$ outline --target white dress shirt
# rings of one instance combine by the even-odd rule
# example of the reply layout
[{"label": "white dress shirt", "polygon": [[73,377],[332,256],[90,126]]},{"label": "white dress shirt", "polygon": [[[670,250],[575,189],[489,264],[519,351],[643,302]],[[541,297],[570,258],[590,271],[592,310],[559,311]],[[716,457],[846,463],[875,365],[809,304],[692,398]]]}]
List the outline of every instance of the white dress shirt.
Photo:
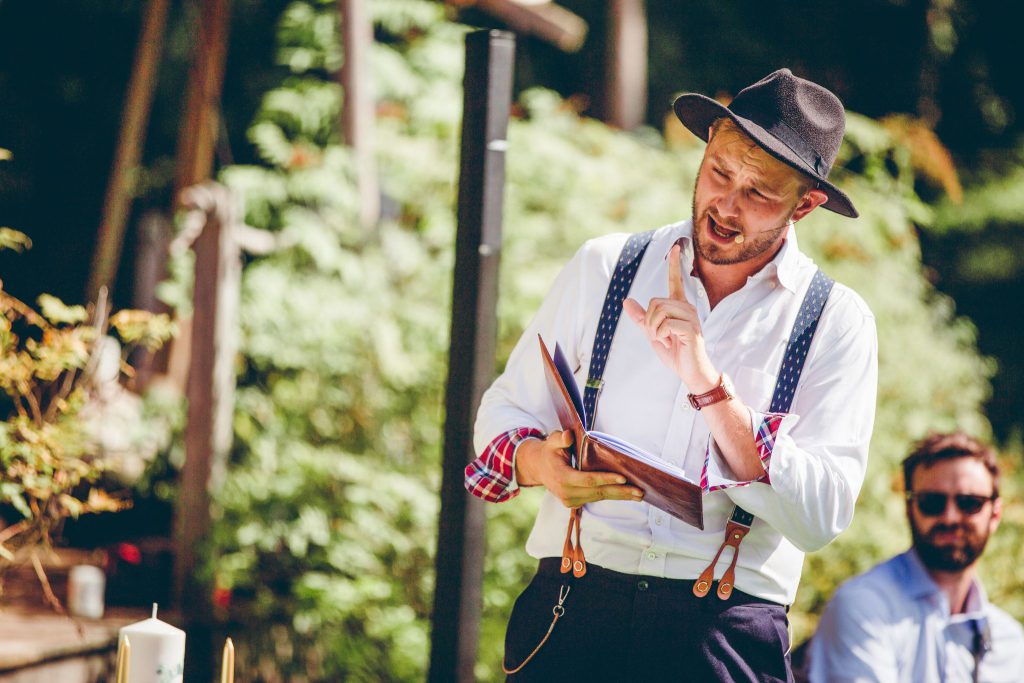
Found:
[{"label": "white dress shirt", "polygon": [[[735,588],[761,598],[787,604],[794,600],[804,553],[826,545],[850,524],[866,466],[876,400],[877,346],[873,315],[858,294],[837,282],[822,314],[791,409],[779,428],[769,462],[770,483],[735,484],[724,461],[711,449],[710,485],[733,486],[705,494],[703,532],[643,502],[607,501],[586,504],[582,518],[582,545],[589,562],[619,572],[694,580],[708,564],[723,541],[725,524],[737,503],[757,517],[740,550]],[[668,296],[668,250],[681,239],[685,294],[698,310],[709,358],[717,370],[731,376],[737,396],[750,408],[752,436],[767,412],[792,325],[817,267],[799,249],[793,228],[774,259],[711,311],[701,280],[693,274],[692,222],[686,221],[656,230],[629,294],[646,307],[650,298]],[[475,427],[475,451],[480,454],[497,435],[520,426],[549,432],[560,428],[546,386],[537,335],[552,349],[557,342],[576,369],[575,377],[582,391],[606,289],[627,235],[618,233],[586,242],[562,271],[512,353],[504,371],[483,396]],[[708,426],[687,400],[688,389],[674,373],[659,361],[642,330],[623,314],[612,344],[592,429],[618,436],[683,469],[690,479],[699,482],[710,440]],[[561,556],[570,511],[547,491],[526,548],[536,558]],[[728,552],[717,567],[716,578],[726,571]]]}]

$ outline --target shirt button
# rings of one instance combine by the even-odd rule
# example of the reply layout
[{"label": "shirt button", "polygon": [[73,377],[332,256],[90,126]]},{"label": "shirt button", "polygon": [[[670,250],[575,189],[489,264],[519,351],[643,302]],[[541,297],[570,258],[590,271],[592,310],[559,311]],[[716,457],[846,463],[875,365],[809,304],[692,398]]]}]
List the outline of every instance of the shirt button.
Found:
[{"label": "shirt button", "polygon": [[703,289],[699,289],[697,293],[698,295],[698,297],[703,298],[706,296],[705,292]]},{"label": "shirt button", "polygon": [[644,591],[648,590],[649,585],[648,581],[644,580],[640,580],[637,584],[637,589],[640,591]]},{"label": "shirt button", "polygon": [[657,559],[658,555],[654,552],[648,552],[647,554],[647,558],[651,560]]},{"label": "shirt button", "polygon": [[776,283],[774,282],[769,282],[768,284],[769,288],[774,289],[776,285]]},{"label": "shirt button", "polygon": [[656,525],[661,526],[663,522],[663,518],[661,517],[657,517],[655,520]]}]

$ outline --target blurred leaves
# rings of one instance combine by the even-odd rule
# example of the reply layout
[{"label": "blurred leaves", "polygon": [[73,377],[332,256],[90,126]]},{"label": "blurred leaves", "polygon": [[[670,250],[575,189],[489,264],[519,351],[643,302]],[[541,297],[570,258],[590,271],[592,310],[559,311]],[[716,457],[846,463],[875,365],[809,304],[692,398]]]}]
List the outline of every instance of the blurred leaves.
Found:
[{"label": "blurred leaves", "polygon": [[[96,484],[108,466],[92,433],[88,430],[86,414],[99,387],[94,375],[107,342],[117,347],[106,335],[108,328],[107,311],[66,304],[50,294],[38,296],[39,312],[0,289],[0,388],[6,396],[8,413],[0,427],[0,503],[23,517],[0,531],[0,569],[50,548],[51,536],[64,519],[82,514],[120,510],[130,503],[114,497]],[[21,233],[5,229],[0,236],[8,244],[27,247],[31,242]],[[164,315],[164,326],[145,339],[155,349],[171,334]],[[123,310],[113,317],[119,321],[145,319],[149,314]],[[117,382],[120,368],[129,369],[118,356],[111,381]],[[125,342],[142,341],[143,337],[134,338],[121,334]]]},{"label": "blurred leaves", "polygon": [[151,351],[156,350],[177,333],[177,327],[167,314],[155,314],[149,311],[137,310],[120,310],[111,317],[109,323],[123,341],[130,344],[139,345]]},{"label": "blurred leaves", "polygon": [[61,323],[72,324],[82,323],[87,319],[88,315],[85,307],[80,305],[68,306],[52,295],[44,294],[38,297],[37,302],[42,313],[51,323],[56,325]]},{"label": "blurred leaves", "polygon": [[21,252],[26,249],[31,248],[32,244],[30,238],[25,234],[7,227],[0,227],[0,249],[9,249],[17,252]]}]

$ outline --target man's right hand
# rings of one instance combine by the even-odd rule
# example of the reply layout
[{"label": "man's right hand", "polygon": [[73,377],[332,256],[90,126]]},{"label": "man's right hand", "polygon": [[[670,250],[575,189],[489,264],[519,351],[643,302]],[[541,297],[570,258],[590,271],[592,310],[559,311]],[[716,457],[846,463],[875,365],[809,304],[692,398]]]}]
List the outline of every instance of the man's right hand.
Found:
[{"label": "man's right hand", "polygon": [[617,473],[594,471],[581,471],[571,467],[571,457],[568,449],[574,444],[572,431],[556,431],[548,435],[544,440],[526,439],[519,445],[516,454],[516,475],[518,483],[524,486],[543,485],[568,508],[575,508],[587,503],[603,500],[642,500],[643,490],[625,484],[625,478]]}]

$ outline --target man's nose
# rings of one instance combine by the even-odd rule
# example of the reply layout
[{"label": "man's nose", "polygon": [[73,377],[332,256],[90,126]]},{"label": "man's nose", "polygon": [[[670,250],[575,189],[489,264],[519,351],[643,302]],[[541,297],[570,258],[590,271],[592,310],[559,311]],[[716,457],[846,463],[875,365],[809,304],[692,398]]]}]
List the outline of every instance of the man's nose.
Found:
[{"label": "man's nose", "polygon": [[729,217],[736,217],[739,211],[737,191],[727,191],[722,194],[716,205],[719,215],[724,218]]},{"label": "man's nose", "polygon": [[954,496],[948,496],[945,502],[945,506],[942,514],[940,518],[943,522],[949,523],[960,522],[963,516],[957,505],[956,500]]}]

